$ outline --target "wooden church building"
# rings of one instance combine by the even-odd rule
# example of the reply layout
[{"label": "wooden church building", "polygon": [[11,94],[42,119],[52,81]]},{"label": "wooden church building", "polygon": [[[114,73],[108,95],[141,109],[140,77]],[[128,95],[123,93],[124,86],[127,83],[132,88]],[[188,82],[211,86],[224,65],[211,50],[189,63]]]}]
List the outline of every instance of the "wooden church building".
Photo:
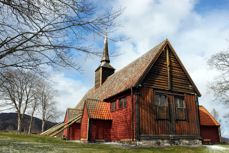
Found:
[{"label": "wooden church building", "polygon": [[120,70],[116,72],[110,63],[107,38],[105,38],[103,55],[99,66],[95,71],[95,85],[88,91],[75,108],[67,110],[64,121],[66,123],[70,121],[73,123],[64,130],[63,134],[66,139],[73,140],[80,140],[84,142],[118,141],[141,142],[146,142],[159,143],[164,142],[180,144],[199,144],[201,139],[200,134],[200,125],[199,118],[198,97],[202,96],[170,43],[167,39],[159,44],[137,59]]}]

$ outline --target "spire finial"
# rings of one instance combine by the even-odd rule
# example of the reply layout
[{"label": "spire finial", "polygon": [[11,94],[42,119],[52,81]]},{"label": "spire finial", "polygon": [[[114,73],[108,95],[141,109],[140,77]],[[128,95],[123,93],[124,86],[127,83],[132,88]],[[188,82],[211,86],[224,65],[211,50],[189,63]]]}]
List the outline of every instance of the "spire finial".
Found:
[{"label": "spire finial", "polygon": [[107,32],[106,31],[104,38],[104,44],[103,55],[101,61],[101,62],[110,63],[109,57],[108,44]]}]

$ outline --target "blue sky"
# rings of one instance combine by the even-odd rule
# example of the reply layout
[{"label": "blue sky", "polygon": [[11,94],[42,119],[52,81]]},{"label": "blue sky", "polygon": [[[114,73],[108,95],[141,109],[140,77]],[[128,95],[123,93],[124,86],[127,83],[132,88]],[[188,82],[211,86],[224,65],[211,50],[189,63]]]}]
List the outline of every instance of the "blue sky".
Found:
[{"label": "blue sky", "polygon": [[[137,58],[156,45],[165,39],[168,38],[202,94],[202,96],[199,100],[201,105],[204,105],[210,112],[214,108],[219,111],[221,116],[226,115],[228,107],[223,107],[219,102],[215,101],[213,95],[209,90],[209,85],[220,73],[212,69],[207,64],[207,60],[214,54],[221,50],[225,50],[229,48],[229,0],[142,0],[96,0],[95,3],[101,8],[124,8],[124,11],[117,21],[121,26],[117,28],[114,32],[109,34],[109,38],[116,39],[122,37],[129,38],[124,41],[116,42],[109,41],[110,53],[120,56],[111,57],[111,65],[118,70]],[[80,71],[69,70],[61,71],[52,74],[51,79],[55,82],[54,86],[59,92],[56,100],[59,104],[59,109],[64,112],[67,107],[74,107],[86,92],[90,88],[94,86],[94,71],[99,64],[100,58],[96,56],[77,56],[75,60],[80,63],[81,69]],[[93,35],[89,37],[88,44],[96,50],[102,51],[103,47],[103,38]],[[229,136],[229,124],[223,119],[223,135]]]},{"label": "blue sky", "polygon": [[215,9],[228,9],[229,7],[229,1],[227,0],[201,0],[197,1],[197,3],[195,7],[196,10],[201,13],[208,12]]}]

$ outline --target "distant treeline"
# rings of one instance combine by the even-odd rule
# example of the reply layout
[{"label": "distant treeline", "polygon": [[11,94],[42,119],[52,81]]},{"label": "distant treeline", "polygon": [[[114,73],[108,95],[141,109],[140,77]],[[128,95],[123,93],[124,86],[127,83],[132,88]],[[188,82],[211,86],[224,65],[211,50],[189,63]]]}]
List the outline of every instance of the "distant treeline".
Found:
[{"label": "distant treeline", "polygon": [[[0,113],[0,131],[17,131],[17,114],[15,113]],[[34,117],[33,120],[31,131],[31,133],[40,133],[41,131],[41,127],[42,121],[38,118]],[[30,119],[31,116],[25,114],[23,123],[22,124],[22,132],[28,133],[28,130]],[[58,123],[55,123],[47,121],[45,125],[45,130],[57,124]]]}]

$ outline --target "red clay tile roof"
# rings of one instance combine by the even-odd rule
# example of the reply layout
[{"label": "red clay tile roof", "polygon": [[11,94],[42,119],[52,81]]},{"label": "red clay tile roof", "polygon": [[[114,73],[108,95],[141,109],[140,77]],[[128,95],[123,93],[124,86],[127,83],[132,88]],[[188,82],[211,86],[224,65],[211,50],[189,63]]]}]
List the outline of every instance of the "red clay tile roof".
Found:
[{"label": "red clay tile roof", "polygon": [[108,120],[112,120],[112,117],[110,111],[110,103],[104,102],[100,102],[96,100],[88,99],[87,99],[85,104],[87,109],[89,118],[96,119]]},{"label": "red clay tile roof", "polygon": [[216,120],[207,110],[207,109],[202,106],[199,106],[200,118],[200,125],[207,126],[220,126],[220,125]]}]

